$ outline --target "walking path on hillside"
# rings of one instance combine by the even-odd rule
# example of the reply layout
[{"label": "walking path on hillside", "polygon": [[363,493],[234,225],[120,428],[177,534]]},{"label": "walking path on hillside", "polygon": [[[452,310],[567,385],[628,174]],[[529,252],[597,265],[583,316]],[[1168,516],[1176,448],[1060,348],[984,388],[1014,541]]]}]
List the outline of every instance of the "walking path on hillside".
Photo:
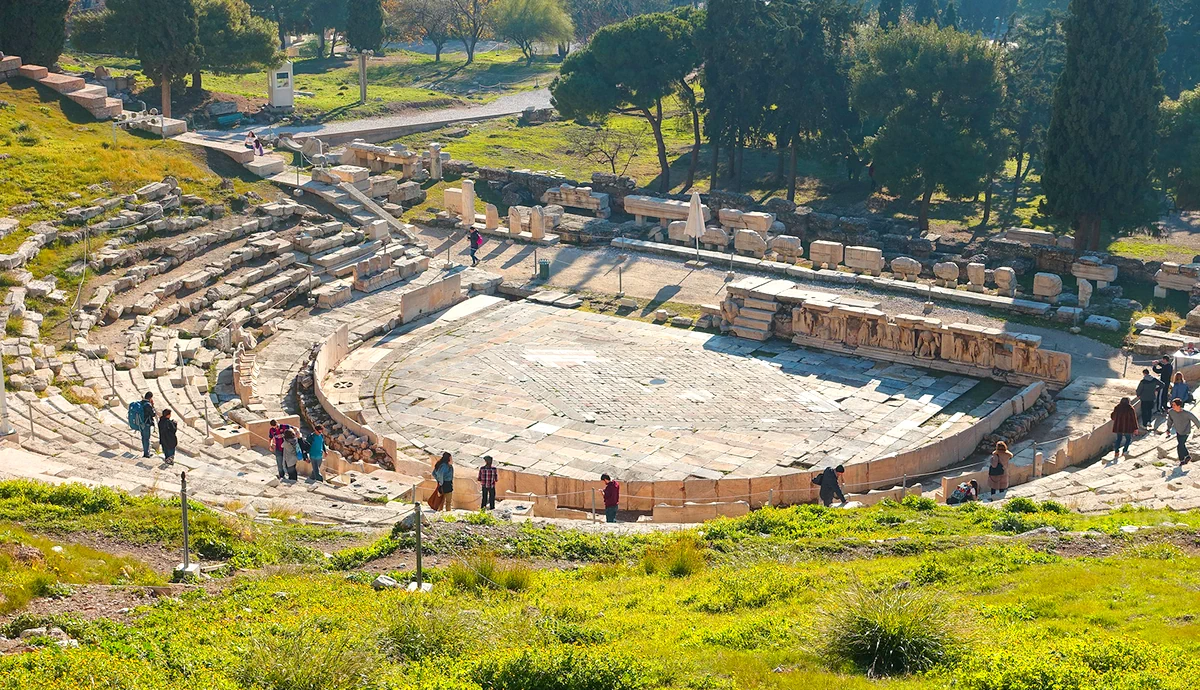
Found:
[{"label": "walking path on hillside", "polygon": [[546,87],[503,95],[486,104],[411,111],[388,116],[331,122],[317,125],[268,127],[257,126],[232,130],[201,130],[200,133],[208,137],[240,140],[248,129],[260,132],[288,134],[297,139],[336,136],[340,140],[347,140],[355,135],[370,138],[372,134],[385,133],[410,127],[419,127],[429,130],[457,122],[489,119],[519,114],[530,107],[538,109],[550,107],[550,94]]}]

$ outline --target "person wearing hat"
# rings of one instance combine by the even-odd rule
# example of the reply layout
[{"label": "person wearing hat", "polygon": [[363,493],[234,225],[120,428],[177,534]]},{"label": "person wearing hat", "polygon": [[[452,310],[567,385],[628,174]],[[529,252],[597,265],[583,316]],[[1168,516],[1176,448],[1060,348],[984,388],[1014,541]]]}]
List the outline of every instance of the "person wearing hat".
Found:
[{"label": "person wearing hat", "polygon": [[481,509],[491,510],[495,510],[496,490],[496,486],[498,478],[498,470],[493,465],[493,457],[489,455],[483,458],[485,465],[479,468],[477,480],[481,488]]}]

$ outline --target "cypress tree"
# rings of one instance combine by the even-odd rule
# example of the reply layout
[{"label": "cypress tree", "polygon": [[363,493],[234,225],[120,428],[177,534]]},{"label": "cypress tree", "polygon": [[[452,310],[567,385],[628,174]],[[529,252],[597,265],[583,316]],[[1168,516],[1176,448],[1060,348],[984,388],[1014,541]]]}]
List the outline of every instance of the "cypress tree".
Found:
[{"label": "cypress tree", "polygon": [[937,0],[916,0],[913,7],[913,18],[915,22],[921,24],[938,21],[939,11]]},{"label": "cypress tree", "polygon": [[49,66],[55,63],[61,54],[65,38],[65,17],[71,5],[71,0],[0,0],[0,50],[12,55],[20,56],[25,63]]},{"label": "cypress tree", "polygon": [[1151,175],[1157,137],[1158,109],[1164,93],[1156,63],[1165,46],[1164,29],[1158,3],[1141,0],[1071,0],[1065,30],[1067,47],[1064,70],[1055,91],[1051,121],[1047,137],[1042,184],[1046,198],[1041,212],[1070,222],[1077,233],[1077,247],[1099,249],[1102,223],[1117,229],[1136,225],[1153,217]]},{"label": "cypress tree", "polygon": [[950,0],[943,11],[941,16],[939,22],[942,27],[953,28],[957,29],[959,20],[956,6],[954,0]]}]

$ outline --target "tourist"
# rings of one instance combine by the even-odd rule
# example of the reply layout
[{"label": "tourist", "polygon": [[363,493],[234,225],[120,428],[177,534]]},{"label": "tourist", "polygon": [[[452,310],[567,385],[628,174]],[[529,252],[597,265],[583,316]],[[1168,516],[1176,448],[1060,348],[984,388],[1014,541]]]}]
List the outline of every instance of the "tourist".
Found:
[{"label": "tourist", "polygon": [[137,401],[130,407],[137,406],[137,410],[131,410],[131,417],[140,417],[140,423],[138,427],[140,434],[143,453],[144,458],[151,458],[151,435],[156,423],[157,415],[154,408],[153,392],[146,392],[142,401]]},{"label": "tourist", "polygon": [[1006,442],[998,441],[990,458],[988,468],[988,480],[990,491],[990,496],[994,497],[997,492],[1003,492],[1007,490],[1009,482],[1007,471],[1014,455],[1009,451]]},{"label": "tourist", "polygon": [[1158,405],[1162,384],[1153,377],[1149,369],[1143,369],[1143,377],[1136,389],[1136,396],[1138,397],[1141,410],[1141,424],[1144,429],[1149,430],[1155,412]]},{"label": "tourist", "polygon": [[297,440],[299,435],[294,427],[284,425],[285,427],[282,435],[282,439],[286,448],[279,452],[284,455],[283,461],[287,476],[287,479],[293,481],[297,480],[297,465],[302,456],[302,452]]},{"label": "tourist", "polygon": [[263,145],[261,139],[256,138],[254,143],[254,147],[255,155],[260,157],[265,155]]},{"label": "tourist", "polygon": [[1168,401],[1171,399],[1169,394],[1170,390],[1173,372],[1173,365],[1170,356],[1164,355],[1161,359],[1152,366],[1154,373],[1158,374],[1160,380],[1163,385],[1160,394],[1158,405],[1158,410],[1166,410],[1168,406]]},{"label": "tourist", "polygon": [[1173,381],[1169,395],[1171,399],[1179,398],[1185,402],[1185,404],[1193,401],[1193,397],[1182,372],[1176,372],[1173,377]]},{"label": "tourist", "polygon": [[947,505],[957,505],[978,500],[979,492],[979,486],[977,480],[971,480],[968,482],[962,482],[957,486],[946,501]]},{"label": "tourist", "polygon": [[[1128,397],[1123,397],[1110,415],[1113,423],[1112,431],[1117,436],[1114,445],[1114,459],[1119,459],[1123,451],[1127,455],[1134,433],[1139,430],[1137,415]],[[1124,444],[1122,451],[1122,440]]]},{"label": "tourist", "polygon": [[605,473],[601,475],[601,481],[603,485],[602,493],[605,513],[605,518],[607,523],[616,523],[620,497],[620,487],[618,482],[612,479],[609,474]]},{"label": "tourist", "polygon": [[325,447],[324,426],[318,423],[315,428],[313,433],[309,435],[308,440],[309,447],[308,452],[309,459],[312,466],[310,479],[314,481],[323,481],[323,476],[320,471],[321,465],[323,458]]},{"label": "tourist", "polygon": [[452,455],[448,452],[444,452],[432,470],[433,477],[437,484],[438,493],[442,496],[443,502],[441,509],[447,511],[452,510],[453,479],[454,478],[452,462]]},{"label": "tourist", "polygon": [[477,266],[479,262],[477,255],[477,251],[482,245],[484,241],[481,233],[476,228],[472,227],[468,234],[469,248],[469,252],[472,262],[472,266]]},{"label": "tourist", "polygon": [[1200,426],[1200,420],[1191,412],[1183,409],[1183,400],[1176,398],[1171,401],[1171,407],[1167,415],[1167,432],[1169,436],[1173,428],[1176,434],[1177,444],[1177,454],[1180,465],[1187,465],[1191,460],[1186,444],[1193,424]]},{"label": "tourist", "polygon": [[172,419],[171,412],[168,408],[162,412],[158,422],[158,427],[160,443],[164,455],[164,459],[167,464],[174,464],[174,457],[178,441],[177,438],[177,423]]},{"label": "tourist", "polygon": [[833,468],[828,467],[819,475],[812,480],[813,484],[820,487],[819,496],[823,505],[829,508],[832,504],[833,496],[837,496],[843,507],[847,502],[840,486],[840,481],[845,472],[844,466],[840,464]]},{"label": "tourist", "polygon": [[257,138],[253,131],[248,131],[244,141],[245,148],[253,150],[256,148]]},{"label": "tourist", "polygon": [[277,467],[278,478],[283,480],[286,476],[286,469],[284,453],[285,432],[293,428],[289,425],[285,425],[278,424],[276,420],[270,420],[269,425],[268,439],[275,456]]},{"label": "tourist", "polygon": [[480,485],[482,494],[481,499],[481,509],[494,510],[496,497],[496,486],[498,478],[498,471],[493,465],[493,457],[489,455],[483,458],[484,462],[484,466],[479,469],[478,473],[477,480]]}]

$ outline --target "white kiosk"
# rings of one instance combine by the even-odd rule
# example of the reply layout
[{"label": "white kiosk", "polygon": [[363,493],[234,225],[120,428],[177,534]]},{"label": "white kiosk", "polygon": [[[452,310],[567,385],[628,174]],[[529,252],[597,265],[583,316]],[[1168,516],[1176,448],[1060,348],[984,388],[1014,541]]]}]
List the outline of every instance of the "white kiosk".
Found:
[{"label": "white kiosk", "polygon": [[[293,63],[290,59],[268,72],[268,105],[271,109],[282,110],[292,110],[294,106],[294,82]],[[298,50],[294,47],[288,47],[287,52],[289,59],[298,55]]]}]

